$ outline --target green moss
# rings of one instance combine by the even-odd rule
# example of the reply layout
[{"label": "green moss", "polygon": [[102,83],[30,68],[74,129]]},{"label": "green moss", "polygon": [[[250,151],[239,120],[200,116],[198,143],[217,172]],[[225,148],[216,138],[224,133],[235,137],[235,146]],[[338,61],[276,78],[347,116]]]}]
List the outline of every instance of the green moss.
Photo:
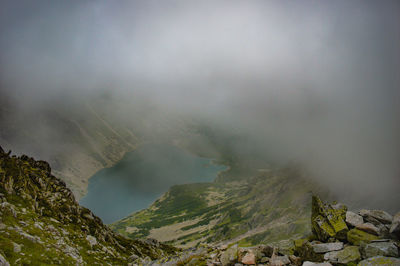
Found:
[{"label": "green moss", "polygon": [[320,240],[325,241],[332,237],[337,238],[341,240],[345,240],[348,229],[343,217],[343,211],[347,208],[345,207],[338,210],[333,208],[329,205],[322,202],[320,198],[314,195],[312,198],[312,209],[311,222],[313,231]]},{"label": "green moss", "polygon": [[308,239],[297,239],[293,241],[295,248],[301,248],[307,241],[308,243]]},{"label": "green moss", "polygon": [[361,255],[357,246],[348,246],[343,249],[344,250],[339,251],[337,255],[338,261],[340,263],[356,263],[361,260]]},{"label": "green moss", "polygon": [[355,245],[360,245],[362,241],[363,242],[368,243],[374,240],[378,239],[378,237],[374,235],[368,233],[358,229],[355,228],[348,231],[347,236],[347,240],[351,243]]}]

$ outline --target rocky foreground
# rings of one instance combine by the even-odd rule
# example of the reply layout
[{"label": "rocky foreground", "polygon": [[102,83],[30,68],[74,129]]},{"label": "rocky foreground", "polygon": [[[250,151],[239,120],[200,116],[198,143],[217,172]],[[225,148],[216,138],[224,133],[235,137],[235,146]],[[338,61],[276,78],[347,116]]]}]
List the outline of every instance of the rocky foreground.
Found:
[{"label": "rocky foreground", "polygon": [[237,245],[216,247],[208,246],[186,252],[182,257],[169,262],[160,261],[159,264],[180,265],[233,265],[237,266],[248,265],[268,265],[272,266],[291,265],[301,265],[305,266],[320,265],[358,265],[362,266],[377,265],[400,265],[399,251],[400,241],[400,212],[393,217],[383,210],[362,210],[356,213],[347,210],[346,206],[339,204],[325,204],[316,196],[312,197],[312,213],[311,218],[312,234],[307,238],[294,240],[291,246],[282,248],[265,245],[244,248]]},{"label": "rocky foreground", "polygon": [[311,222],[312,234],[307,238],[294,240],[289,247],[275,247],[271,245],[260,245],[252,247],[240,247],[236,244],[230,245],[203,245],[183,251],[151,239],[143,240],[134,240],[128,239],[114,232],[89,210],[79,205],[65,183],[52,175],[48,163],[25,156],[17,157],[4,152],[0,146],[0,265],[214,265],[367,265],[400,265],[399,251],[400,241],[400,212],[394,216],[380,210],[362,210],[357,213],[349,211],[345,205],[323,203],[317,196],[313,196]]}]

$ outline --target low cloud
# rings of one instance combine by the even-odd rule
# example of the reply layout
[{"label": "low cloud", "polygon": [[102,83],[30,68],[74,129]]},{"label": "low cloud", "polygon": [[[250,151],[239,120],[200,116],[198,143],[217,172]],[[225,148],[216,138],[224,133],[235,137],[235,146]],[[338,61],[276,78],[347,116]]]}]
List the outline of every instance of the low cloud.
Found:
[{"label": "low cloud", "polygon": [[[56,110],[61,102],[67,108],[70,104],[104,93],[123,101],[132,103],[132,107],[117,108],[110,116],[126,121],[132,112],[150,111],[149,120],[166,111],[172,115],[200,118],[243,135],[272,158],[279,161],[294,161],[303,163],[316,178],[344,195],[352,195],[359,200],[368,200],[394,207],[399,200],[400,176],[399,157],[399,126],[400,6],[397,1],[378,2],[374,1],[199,1],[122,1],[118,2],[98,1],[55,2],[51,1],[3,1],[0,7],[0,93],[16,106],[19,113],[8,114],[21,118],[17,122],[27,123],[23,118],[28,113],[40,112],[51,103]],[[231,149],[239,151],[245,149],[240,142]],[[47,130],[55,130],[50,122],[49,127],[39,132],[45,136]]]}]

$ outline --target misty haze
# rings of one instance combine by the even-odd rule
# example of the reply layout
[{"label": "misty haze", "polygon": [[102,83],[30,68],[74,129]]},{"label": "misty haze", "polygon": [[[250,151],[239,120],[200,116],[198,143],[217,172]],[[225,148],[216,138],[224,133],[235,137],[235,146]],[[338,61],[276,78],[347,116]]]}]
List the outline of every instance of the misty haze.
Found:
[{"label": "misty haze", "polygon": [[0,265],[236,265],[314,265],[309,263],[325,262],[330,265],[371,265],[380,259],[383,265],[400,265],[400,2],[395,0],[379,1],[315,1],[311,0],[227,1],[89,1],[4,1],[0,5]]}]

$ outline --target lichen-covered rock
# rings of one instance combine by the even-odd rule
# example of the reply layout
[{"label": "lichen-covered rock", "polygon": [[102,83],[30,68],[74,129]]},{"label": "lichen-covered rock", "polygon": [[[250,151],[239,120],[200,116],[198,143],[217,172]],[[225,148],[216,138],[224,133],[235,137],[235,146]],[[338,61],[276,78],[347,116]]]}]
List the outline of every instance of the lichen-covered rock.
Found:
[{"label": "lichen-covered rock", "polygon": [[398,258],[387,257],[381,256],[375,256],[377,257],[372,257],[361,261],[358,265],[359,266],[383,266],[381,265],[389,266],[393,265],[394,266],[399,266],[400,264],[400,259]]},{"label": "lichen-covered rock", "polygon": [[393,241],[380,241],[376,242],[372,242],[368,244],[362,246],[362,251],[363,257],[367,258],[372,257],[379,256],[394,257],[398,257],[399,255],[398,249],[396,245],[395,245]]},{"label": "lichen-covered rock", "polygon": [[312,229],[313,233],[317,236],[320,241],[326,241],[330,238],[336,238],[342,240],[346,240],[346,235],[348,228],[344,219],[346,212],[342,209],[334,209],[331,205],[323,203],[320,198],[314,195],[312,198],[312,210],[311,221]]},{"label": "lichen-covered rock", "polygon": [[341,215],[342,219],[345,220],[346,218],[346,214],[348,209],[346,205],[339,203],[333,203],[331,206],[332,208],[336,210],[339,215]]},{"label": "lichen-covered rock", "polygon": [[355,228],[348,231],[347,235],[347,239],[351,244],[356,245],[360,245],[361,241],[362,242],[368,243],[374,240],[378,239],[378,237],[374,235],[368,233]]},{"label": "lichen-covered rock", "polygon": [[293,241],[295,250],[296,250],[302,247],[304,243],[305,244],[307,241],[308,243],[308,239],[304,238],[302,239],[297,239]]},{"label": "lichen-covered rock", "polygon": [[291,262],[288,256],[287,255],[281,256],[273,255],[270,260],[269,263],[270,266],[280,266],[289,265]]},{"label": "lichen-covered rock", "polygon": [[359,251],[359,247],[355,246],[347,246],[342,250],[337,253],[337,261],[339,264],[343,264],[356,263],[361,260],[361,255]]},{"label": "lichen-covered rock", "polygon": [[351,226],[353,227],[357,227],[356,226],[364,223],[362,216],[359,215],[353,212],[349,211],[347,211],[346,214],[346,223]]},{"label": "lichen-covered rock", "polygon": [[290,255],[294,255],[294,252],[295,248],[292,240],[282,240],[276,243],[276,244],[278,248],[278,253],[280,254],[289,256]]},{"label": "lichen-covered rock", "polygon": [[296,249],[296,254],[304,260],[314,261],[316,262],[320,262],[324,261],[323,254],[317,253],[315,252],[311,243],[307,241],[308,242],[304,242],[303,245],[297,248]]},{"label": "lichen-covered rock", "polygon": [[238,259],[238,247],[237,245],[233,245],[233,246],[229,248],[221,254],[221,256],[220,260],[223,266],[231,265],[235,263]]},{"label": "lichen-covered rock", "polygon": [[356,246],[348,246],[343,249],[344,250],[336,251],[332,251],[324,254],[324,260],[330,262],[334,264],[343,264],[354,263],[358,262],[361,258],[360,251],[359,253],[359,248]]}]

